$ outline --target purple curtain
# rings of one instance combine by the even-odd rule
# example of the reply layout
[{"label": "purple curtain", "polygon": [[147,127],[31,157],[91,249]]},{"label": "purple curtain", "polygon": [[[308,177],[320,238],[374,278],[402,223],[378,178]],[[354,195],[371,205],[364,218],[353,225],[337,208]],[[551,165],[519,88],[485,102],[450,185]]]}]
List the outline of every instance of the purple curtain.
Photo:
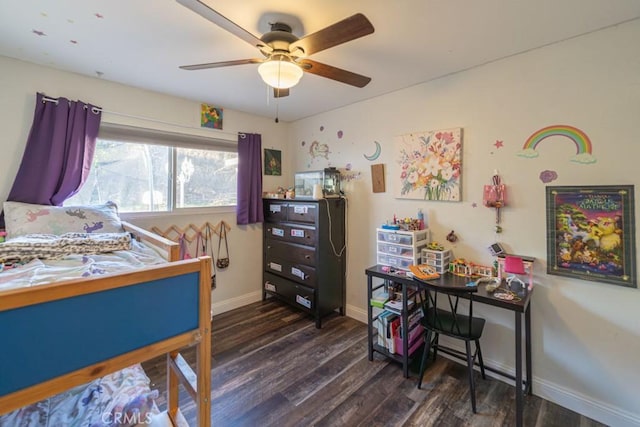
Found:
[{"label": "purple curtain", "polygon": [[237,224],[244,224],[259,223],[263,222],[262,191],[262,161],[261,134],[240,133],[238,137],[238,168],[237,191]]},{"label": "purple curtain", "polygon": [[45,101],[45,95],[38,92],[33,122],[20,167],[7,200],[47,205],[61,206],[64,201],[77,192],[88,177],[94,153],[101,116],[101,109],[78,101],[70,101],[65,98],[58,98],[56,102]]}]

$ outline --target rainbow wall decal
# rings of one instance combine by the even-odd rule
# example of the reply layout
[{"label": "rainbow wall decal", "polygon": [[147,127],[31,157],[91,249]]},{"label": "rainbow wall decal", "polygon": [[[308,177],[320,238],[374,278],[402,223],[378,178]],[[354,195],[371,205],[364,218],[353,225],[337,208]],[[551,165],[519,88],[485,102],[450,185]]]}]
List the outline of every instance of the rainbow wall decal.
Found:
[{"label": "rainbow wall decal", "polygon": [[596,159],[592,154],[592,145],[590,140],[586,134],[578,128],[567,125],[553,125],[541,129],[535,132],[528,138],[523,147],[523,150],[516,155],[528,158],[534,158],[540,156],[536,149],[543,140],[553,136],[562,136],[570,139],[576,145],[576,155],[570,159],[574,162],[585,164],[595,163]]}]

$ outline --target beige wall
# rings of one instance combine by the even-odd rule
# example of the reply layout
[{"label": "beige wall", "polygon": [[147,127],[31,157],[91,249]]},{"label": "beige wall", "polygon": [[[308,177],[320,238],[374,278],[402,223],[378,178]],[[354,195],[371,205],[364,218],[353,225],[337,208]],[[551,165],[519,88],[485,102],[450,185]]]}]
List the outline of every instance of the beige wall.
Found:
[{"label": "beige wall", "polygon": [[[2,134],[0,141],[4,160],[0,173],[0,193],[2,201],[6,199],[18,169],[33,117],[36,92],[42,92],[52,97],[65,97],[69,99],[77,99],[97,105],[108,111],[149,118],[174,124],[178,126],[130,118],[108,113],[103,114],[102,122],[119,123],[178,132],[206,135],[235,141],[237,131],[253,132],[262,134],[263,148],[282,149],[286,139],[286,124],[275,124],[273,120],[227,109],[224,112],[224,132],[199,128],[200,103],[100,80],[39,66],[0,56],[0,127]],[[123,214],[124,218],[145,228],[156,226],[164,229],[173,224],[183,227],[191,223],[200,225],[207,221],[215,224],[223,219],[233,227],[228,236],[231,262],[228,269],[218,272],[216,290],[212,293],[214,313],[219,313],[257,300],[261,298],[262,225],[236,226],[235,212],[227,210],[205,214],[193,215],[174,215],[134,216]],[[265,189],[283,185],[284,177],[267,176],[264,180]],[[289,170],[289,161],[285,150],[282,158],[284,171]]]},{"label": "beige wall", "polygon": [[[351,316],[366,320],[365,268],[376,263],[375,228],[393,217],[415,216],[420,207],[427,213],[433,239],[453,249],[454,255],[487,265],[493,261],[486,247],[497,238],[511,252],[535,257],[535,291],[532,304],[534,393],[613,425],[640,425],[640,409],[638,356],[640,352],[640,290],[618,286],[546,275],[545,184],[538,178],[541,170],[556,170],[559,178],[549,185],[640,184],[637,161],[640,156],[638,121],[640,117],[640,20],[636,21],[540,49],[303,120],[291,123],[291,149],[295,156],[294,169],[319,169],[328,165],[342,167],[351,162],[353,172],[361,172],[363,178],[346,183],[348,202],[348,243],[347,312]],[[463,202],[425,202],[395,199],[392,179],[399,174],[392,143],[395,135],[455,127],[463,127]],[[513,370],[513,314],[478,305],[477,312],[488,320],[482,347],[486,363]],[[587,165],[570,162],[577,149],[569,139],[545,139],[535,160],[517,156],[527,138],[540,128],[556,124],[569,124],[586,131],[592,142],[597,163]],[[502,211],[503,234],[494,236],[495,211],[481,206],[483,185],[488,184],[496,168],[508,189],[508,206]],[[372,194],[370,168],[374,163],[385,163],[387,192]],[[314,141],[330,146],[329,160],[309,155],[309,145]],[[374,140],[382,144],[382,155],[374,162],[367,161],[362,155],[374,153]],[[447,244],[444,236],[453,229],[460,238],[456,245]],[[504,148],[495,148],[495,140],[504,140]],[[636,218],[640,212],[636,187]]]},{"label": "beige wall", "polygon": [[[482,263],[492,262],[486,247],[497,238],[493,232],[494,212],[480,205],[482,187],[497,168],[509,190],[509,206],[502,211],[504,232],[497,237],[512,252],[536,257],[536,288],[532,304],[534,393],[612,425],[640,425],[637,358],[640,353],[639,290],[546,275],[545,185],[537,178],[541,170],[550,169],[559,173],[555,185],[639,184],[636,162],[640,151],[636,121],[640,115],[640,52],[636,46],[640,36],[639,20],[541,49],[296,122],[275,124],[272,120],[225,109],[225,132],[248,131],[263,134],[263,148],[283,149],[283,177],[264,177],[264,189],[293,184],[293,171],[351,164],[353,172],[362,172],[361,178],[345,183],[348,200],[348,230],[347,315],[366,320],[365,268],[375,263],[375,227],[394,216],[414,216],[419,208],[425,209],[434,239],[444,243],[446,234],[454,229],[461,239],[452,247],[455,255]],[[0,192],[4,200],[16,174],[32,118],[36,91],[91,102],[108,110],[181,124],[193,129],[171,127],[105,114],[103,120],[198,134],[198,103],[0,57],[0,121],[4,162],[0,178]],[[463,169],[463,199],[461,203],[421,202],[394,198],[392,180],[396,170],[392,138],[405,133],[462,126],[464,130]],[[218,289],[212,293],[217,313],[259,299],[261,278],[261,226],[237,227],[232,211],[206,215],[135,218],[131,221],[144,226],[227,221],[234,227],[230,234],[231,267],[218,275]],[[580,165],[568,161],[576,151],[570,142],[553,140],[544,143],[536,160],[515,156],[527,138],[535,131],[550,124],[571,124],[584,130],[593,141],[596,164]],[[513,368],[513,315],[479,305],[477,312],[488,320],[482,347],[486,363],[506,369]],[[371,193],[370,164],[385,163],[387,193]],[[331,151],[328,160],[308,155],[312,141],[329,144]],[[374,152],[374,140],[382,144],[382,156],[372,163],[362,156]],[[492,144],[503,139],[504,147],[497,150]]]}]

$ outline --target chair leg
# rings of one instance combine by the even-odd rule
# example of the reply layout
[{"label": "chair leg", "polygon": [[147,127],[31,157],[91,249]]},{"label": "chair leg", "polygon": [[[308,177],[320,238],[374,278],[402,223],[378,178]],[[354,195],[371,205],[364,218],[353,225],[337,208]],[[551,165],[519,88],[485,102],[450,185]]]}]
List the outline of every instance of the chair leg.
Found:
[{"label": "chair leg", "polygon": [[466,340],[465,342],[467,359],[469,380],[471,399],[473,413],[476,413],[476,408],[475,389],[473,373],[473,359],[471,351],[471,346],[470,341]]},{"label": "chair leg", "polygon": [[435,333],[433,351],[433,361],[435,362],[437,354],[438,345],[439,341],[439,335],[436,331]]},{"label": "chair leg", "polygon": [[417,388],[420,389],[422,384],[423,377],[425,369],[426,362],[430,349],[431,330],[426,330],[425,339],[425,343],[421,360],[419,375],[419,379]]},{"label": "chair leg", "polygon": [[482,379],[486,379],[485,371],[483,361],[481,349],[480,345],[479,340],[475,340],[476,350],[477,348],[478,359],[481,371]]}]

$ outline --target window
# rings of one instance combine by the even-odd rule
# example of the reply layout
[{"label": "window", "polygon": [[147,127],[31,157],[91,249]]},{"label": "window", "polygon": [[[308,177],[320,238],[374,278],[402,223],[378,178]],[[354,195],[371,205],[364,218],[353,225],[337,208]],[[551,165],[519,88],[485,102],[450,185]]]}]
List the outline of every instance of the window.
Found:
[{"label": "window", "polygon": [[78,193],[66,201],[65,205],[100,204],[110,200],[118,204],[120,212],[148,212],[171,211],[176,209],[229,206],[236,206],[237,158],[237,147],[225,141],[213,141],[208,138],[113,125],[101,128],[89,177]]}]

